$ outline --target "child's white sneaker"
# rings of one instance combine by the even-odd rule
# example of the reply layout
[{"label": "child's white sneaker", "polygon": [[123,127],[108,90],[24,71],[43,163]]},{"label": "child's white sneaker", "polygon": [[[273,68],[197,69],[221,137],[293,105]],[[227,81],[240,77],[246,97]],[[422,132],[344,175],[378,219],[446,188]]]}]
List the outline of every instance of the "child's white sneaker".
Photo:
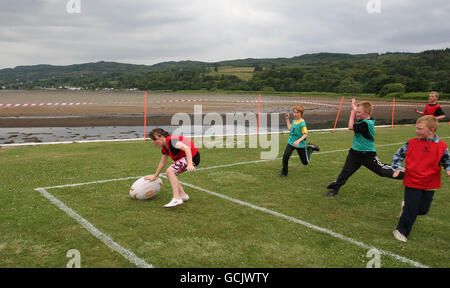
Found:
[{"label": "child's white sneaker", "polygon": [[174,198],[172,198],[172,199],[168,204],[164,205],[164,207],[169,208],[173,207],[178,206],[184,203],[183,200]]},{"label": "child's white sneaker", "polygon": [[407,242],[407,238],[396,229],[396,230],[393,231],[393,234],[395,238],[396,239],[403,242]]},{"label": "child's white sneaker", "polygon": [[189,201],[190,198],[188,194],[184,194],[186,195],[181,196],[181,200],[184,202]]}]

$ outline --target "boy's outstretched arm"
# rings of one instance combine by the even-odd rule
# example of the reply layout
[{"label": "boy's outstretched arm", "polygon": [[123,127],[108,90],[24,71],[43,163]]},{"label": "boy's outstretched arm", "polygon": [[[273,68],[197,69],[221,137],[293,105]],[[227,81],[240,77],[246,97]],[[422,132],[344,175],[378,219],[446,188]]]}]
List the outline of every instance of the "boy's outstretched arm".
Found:
[{"label": "boy's outstretched arm", "polygon": [[286,123],[288,130],[291,130],[291,127],[290,116],[287,112],[284,116],[285,116]]},{"label": "boy's outstretched arm", "polygon": [[349,130],[353,130],[353,127],[355,119],[357,106],[356,105],[356,100],[354,97],[352,100],[352,111],[351,111],[349,120],[348,124],[348,128]]},{"label": "boy's outstretched arm", "polygon": [[423,115],[423,112],[418,110],[419,109],[415,108],[415,112],[420,115]]},{"label": "boy's outstretched arm", "polygon": [[445,113],[444,115],[436,116],[434,117],[438,120],[441,120],[445,118],[446,117]]},{"label": "boy's outstretched arm", "polygon": [[393,158],[392,165],[391,165],[394,171],[393,176],[393,178],[397,178],[399,176],[400,172],[404,172],[407,170],[406,169],[402,167],[402,163],[406,156],[406,152],[408,148],[408,142],[407,142],[394,154]]},{"label": "boy's outstretched arm", "polygon": [[446,171],[447,176],[450,176],[450,158],[448,149],[447,148],[445,152],[441,159],[441,163],[443,167]]},{"label": "boy's outstretched arm", "polygon": [[302,141],[307,137],[307,133],[303,133],[301,138],[297,139],[293,144],[297,147],[300,143]]},{"label": "boy's outstretched arm", "polygon": [[408,142],[406,142],[402,147],[398,149],[396,153],[394,154],[392,164],[391,166],[393,167],[394,171],[400,170],[404,170],[406,169],[402,167],[402,163],[406,156],[406,154],[408,147]]}]

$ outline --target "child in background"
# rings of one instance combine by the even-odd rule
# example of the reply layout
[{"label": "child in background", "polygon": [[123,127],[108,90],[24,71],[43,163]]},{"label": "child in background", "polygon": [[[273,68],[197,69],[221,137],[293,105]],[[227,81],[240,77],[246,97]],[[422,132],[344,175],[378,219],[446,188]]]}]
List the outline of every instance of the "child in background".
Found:
[{"label": "child in background", "polygon": [[[327,188],[330,191],[323,196],[329,197],[338,195],[338,191],[355,172],[363,165],[380,176],[393,178],[393,168],[389,165],[381,163],[381,162],[377,156],[374,143],[375,129],[375,120],[371,117],[372,111],[372,104],[369,102],[362,102],[356,105],[356,100],[352,99],[352,109],[348,125],[348,129],[354,131],[353,143],[352,147],[349,151],[346,161],[336,181],[332,182]],[[398,179],[402,179],[404,174],[400,174]],[[355,115],[358,120],[355,124]]]},{"label": "child in background", "polygon": [[[394,236],[398,241],[406,242],[417,216],[428,214],[434,194],[434,189],[440,188],[441,184],[441,165],[446,171],[447,176],[450,176],[450,161],[448,149],[446,143],[440,140],[435,133],[438,127],[438,123],[437,118],[431,115],[427,115],[418,119],[416,125],[416,133],[418,137],[410,140],[399,149],[394,155],[392,165],[395,170],[394,177],[404,171],[404,178],[403,183],[405,187],[404,200],[402,203],[402,209],[396,230],[393,231]],[[403,160],[405,160],[405,168],[401,167]]]},{"label": "child in background", "polygon": [[287,126],[290,131],[290,137],[287,144],[283,155],[282,166],[282,170],[278,177],[286,177],[288,174],[288,163],[290,158],[293,151],[296,150],[298,154],[303,165],[308,165],[310,162],[310,158],[313,151],[319,151],[319,147],[313,144],[306,144],[307,134],[308,133],[306,123],[304,119],[302,118],[304,113],[304,107],[301,105],[296,105],[293,109],[294,120],[291,124],[290,117],[288,113],[285,114],[285,118]]},{"label": "child in background", "polygon": [[437,102],[439,98],[439,93],[435,91],[433,91],[429,93],[429,102],[427,103],[425,108],[423,112],[422,112],[417,109],[414,111],[420,115],[426,116],[427,115],[431,115],[435,116],[437,120],[440,120],[445,118],[446,116],[441,107]]},{"label": "child in background", "polygon": [[197,148],[192,141],[182,136],[172,136],[166,131],[160,128],[156,128],[149,133],[149,137],[151,138],[154,145],[158,147],[162,147],[162,156],[157,169],[154,175],[149,175],[144,178],[147,180],[152,181],[156,179],[166,165],[169,156],[175,161],[166,171],[166,175],[172,187],[173,197],[169,203],[165,205],[166,209],[180,205],[189,200],[189,196],[185,192],[182,187],[177,176],[185,171],[194,171],[200,162],[200,154]]}]

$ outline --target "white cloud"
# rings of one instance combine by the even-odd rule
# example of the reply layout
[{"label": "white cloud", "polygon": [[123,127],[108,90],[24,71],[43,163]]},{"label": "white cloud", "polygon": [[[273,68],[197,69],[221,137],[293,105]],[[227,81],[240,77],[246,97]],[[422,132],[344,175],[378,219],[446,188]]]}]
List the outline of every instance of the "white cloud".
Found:
[{"label": "white cloud", "polygon": [[358,53],[405,51],[417,52],[426,49],[441,49],[449,47],[450,21],[446,16],[450,14],[450,3],[446,0],[381,0],[382,14],[369,14],[366,10],[367,0],[319,0],[313,1],[285,0],[281,1],[265,0],[167,0],[163,1],[135,0],[124,1],[116,0],[81,0],[81,14],[69,14],[66,10],[67,0],[0,0],[0,68],[44,63],[61,65],[97,61],[113,61],[143,64],[154,64],[162,61],[181,60],[217,61],[241,58],[291,57],[307,53],[325,52]]}]

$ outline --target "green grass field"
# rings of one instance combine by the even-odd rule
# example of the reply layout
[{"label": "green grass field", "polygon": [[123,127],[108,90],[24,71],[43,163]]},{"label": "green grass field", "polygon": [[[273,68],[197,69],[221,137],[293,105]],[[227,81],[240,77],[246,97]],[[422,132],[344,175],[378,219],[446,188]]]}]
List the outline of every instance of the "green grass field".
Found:
[{"label": "green grass field", "polygon": [[212,76],[221,75],[233,75],[241,79],[246,81],[251,79],[253,75],[254,69],[254,67],[243,67],[223,66],[218,66],[218,71],[214,71],[213,67],[210,70],[209,75],[214,75]]},{"label": "green grass field", "polygon": [[[450,267],[450,215],[448,204],[450,199],[449,178],[443,173],[442,188],[437,191],[428,216],[419,216],[407,243],[393,239],[392,232],[396,225],[403,195],[402,181],[378,177],[364,167],[356,172],[342,188],[338,197],[325,198],[326,186],[336,178],[342,167],[352,140],[351,131],[311,132],[308,141],[320,146],[321,151],[313,154],[311,164],[303,167],[295,153],[290,161],[289,176],[285,178],[276,178],[281,168],[281,160],[260,161],[260,149],[201,149],[200,169],[179,176],[192,200],[171,210],[162,206],[171,200],[170,183],[163,177],[164,186],[160,193],[150,200],[138,201],[131,199],[128,194],[130,187],[137,177],[154,173],[160,158],[160,150],[149,142],[133,141],[128,142],[49,145],[0,149],[1,176],[0,195],[0,267],[65,267],[70,259],[66,255],[71,248],[80,251],[80,267],[137,267],[136,258],[156,268],[175,267],[364,267],[374,258],[366,256],[372,246],[381,251],[380,267],[411,267],[422,265],[432,267]],[[409,139],[416,136],[413,125],[393,128],[377,128],[376,141],[378,157],[385,163],[390,163],[396,150]],[[67,212],[37,191],[37,187],[44,187],[46,191],[102,234],[99,238]],[[449,144],[450,125],[440,124],[438,135]],[[284,151],[287,135],[281,134],[279,138],[279,158]],[[100,240],[109,237],[105,242],[129,252],[132,256],[126,257]],[[85,182],[95,182],[88,184],[55,188],[48,187]],[[127,178],[131,179],[94,183],[99,180]],[[219,166],[240,163],[232,166]]]}]

